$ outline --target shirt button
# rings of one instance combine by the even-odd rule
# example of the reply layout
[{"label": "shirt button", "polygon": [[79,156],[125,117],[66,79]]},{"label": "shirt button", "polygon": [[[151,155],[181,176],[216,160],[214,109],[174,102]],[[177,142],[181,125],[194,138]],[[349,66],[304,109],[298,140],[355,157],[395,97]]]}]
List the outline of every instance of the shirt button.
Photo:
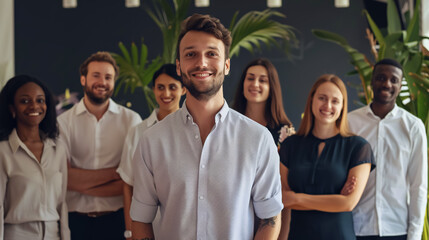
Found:
[{"label": "shirt button", "polygon": [[195,139],[198,139],[200,137],[197,135],[195,135]]},{"label": "shirt button", "polygon": [[204,164],[200,167],[205,168],[206,166]]},{"label": "shirt button", "polygon": [[204,196],[200,196],[199,199],[202,200],[204,199]]}]

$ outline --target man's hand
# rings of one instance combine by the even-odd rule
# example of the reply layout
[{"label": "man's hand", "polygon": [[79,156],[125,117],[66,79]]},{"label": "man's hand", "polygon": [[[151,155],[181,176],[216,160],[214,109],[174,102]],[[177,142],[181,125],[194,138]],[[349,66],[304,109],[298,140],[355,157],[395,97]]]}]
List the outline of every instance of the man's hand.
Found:
[{"label": "man's hand", "polygon": [[352,176],[348,178],[340,193],[342,195],[346,196],[350,194],[355,190],[356,186],[356,180],[357,180],[355,176]]}]

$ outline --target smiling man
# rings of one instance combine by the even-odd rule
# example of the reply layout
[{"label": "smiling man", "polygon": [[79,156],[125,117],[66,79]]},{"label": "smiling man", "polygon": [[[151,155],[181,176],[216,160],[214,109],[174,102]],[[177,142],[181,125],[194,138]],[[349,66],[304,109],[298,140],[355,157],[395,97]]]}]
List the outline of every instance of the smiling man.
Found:
[{"label": "smiling man", "polygon": [[352,112],[348,116],[350,127],[353,132],[363,137],[371,144],[374,154],[377,167],[370,174],[367,185],[359,203],[353,211],[353,215],[355,232],[359,239],[421,240],[427,199],[427,142],[424,125],[421,120],[396,105],[396,99],[400,92],[403,75],[402,66],[394,60],[388,59],[383,59],[374,66],[371,84],[374,94],[373,102],[367,106]]},{"label": "smiling man", "polygon": [[131,127],[141,122],[140,116],[136,113],[115,103],[111,98],[118,73],[118,66],[110,54],[106,52],[97,52],[84,61],[80,68],[81,77],[80,81],[84,91],[84,97],[78,104],[58,117],[60,128],[60,137],[66,144],[68,148],[68,160],[69,164],[67,202],[69,209],[69,222],[72,239],[80,240],[91,239],[122,239],[125,229],[123,215],[122,187],[123,183],[116,171],[120,161],[123,143],[127,132]]},{"label": "smiling man", "polygon": [[[206,15],[194,14],[182,23],[182,29],[178,42],[176,65],[178,73],[188,91],[183,107],[146,131],[141,138],[134,157],[135,164],[134,171],[134,193],[130,213],[133,220],[133,239],[200,239],[277,239],[280,227],[280,213],[282,209],[281,188],[277,150],[272,137],[266,128],[229,108],[223,96],[223,82],[230,69],[229,49],[231,42],[230,32],[215,18]],[[151,225],[159,205],[161,214],[159,229],[154,233]],[[254,219],[256,214],[262,220],[254,237]]]}]

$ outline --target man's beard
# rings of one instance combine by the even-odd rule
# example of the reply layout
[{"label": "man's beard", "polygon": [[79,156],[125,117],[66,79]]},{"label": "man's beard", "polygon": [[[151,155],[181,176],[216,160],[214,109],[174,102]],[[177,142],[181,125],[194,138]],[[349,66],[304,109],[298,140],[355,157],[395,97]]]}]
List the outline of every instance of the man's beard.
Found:
[{"label": "man's beard", "polygon": [[[205,87],[205,89],[199,89],[197,85],[192,82],[189,76],[189,75],[183,73],[181,69],[180,68],[182,79],[183,85],[184,85],[189,93],[195,98],[200,101],[206,101],[208,100],[216,94],[217,94],[220,89],[222,86],[224,79],[225,75],[225,71],[223,70],[219,73],[216,72],[218,71],[212,71],[214,75],[214,77],[212,83],[211,81],[209,86]],[[189,72],[198,71],[204,71],[208,69],[204,69],[196,68],[198,69],[193,69]]]},{"label": "man's beard", "polygon": [[106,102],[113,94],[113,89],[109,90],[106,94],[100,97],[95,95],[92,89],[94,86],[92,88],[87,86],[86,82],[84,88],[84,93],[93,104],[100,105]]}]

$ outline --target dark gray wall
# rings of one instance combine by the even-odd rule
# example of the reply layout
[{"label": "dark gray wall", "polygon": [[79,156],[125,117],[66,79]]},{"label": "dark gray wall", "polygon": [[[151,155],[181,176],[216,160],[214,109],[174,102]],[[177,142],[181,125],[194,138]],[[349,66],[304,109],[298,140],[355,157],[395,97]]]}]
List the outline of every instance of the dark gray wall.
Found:
[{"label": "dark gray wall", "polygon": [[[125,8],[123,0],[78,0],[78,7],[74,9],[62,9],[61,0],[36,1],[32,0],[15,0],[15,32],[16,74],[24,73],[34,75],[47,82],[54,94],[62,94],[65,88],[81,92],[78,69],[81,62],[92,53],[101,50],[119,52],[118,42],[122,41],[128,46],[132,41],[139,42],[142,37],[149,48],[149,57],[154,57],[162,52],[162,40],[161,33],[142,8]],[[229,103],[232,99],[242,68],[253,58],[261,56],[269,58],[276,66],[280,75],[286,112],[295,125],[299,127],[300,117],[304,108],[307,95],[312,83],[323,73],[333,73],[339,75],[344,81],[359,84],[359,78],[344,76],[354,68],[349,62],[347,54],[337,45],[317,39],[309,31],[314,28],[324,29],[336,32],[346,37],[350,44],[366,54],[369,48],[365,35],[366,22],[362,15],[363,1],[352,1],[349,8],[338,9],[334,7],[334,1],[298,0],[283,0],[283,7],[278,10],[287,15],[286,19],[279,20],[296,28],[301,41],[301,48],[293,51],[293,59],[289,60],[276,49],[269,50],[253,55],[242,50],[239,57],[231,59],[231,73],[225,80],[225,97]],[[207,8],[196,8],[191,4],[189,14],[196,12],[216,16],[228,27],[235,10],[239,10],[241,15],[250,10],[265,10],[266,0],[251,1],[233,0],[211,0],[211,6]],[[149,116],[140,90],[133,94],[121,94],[114,99],[121,103],[132,101],[132,108],[141,114],[143,118]],[[357,106],[352,102],[357,100],[355,89],[349,87],[349,108],[353,109]]]}]

